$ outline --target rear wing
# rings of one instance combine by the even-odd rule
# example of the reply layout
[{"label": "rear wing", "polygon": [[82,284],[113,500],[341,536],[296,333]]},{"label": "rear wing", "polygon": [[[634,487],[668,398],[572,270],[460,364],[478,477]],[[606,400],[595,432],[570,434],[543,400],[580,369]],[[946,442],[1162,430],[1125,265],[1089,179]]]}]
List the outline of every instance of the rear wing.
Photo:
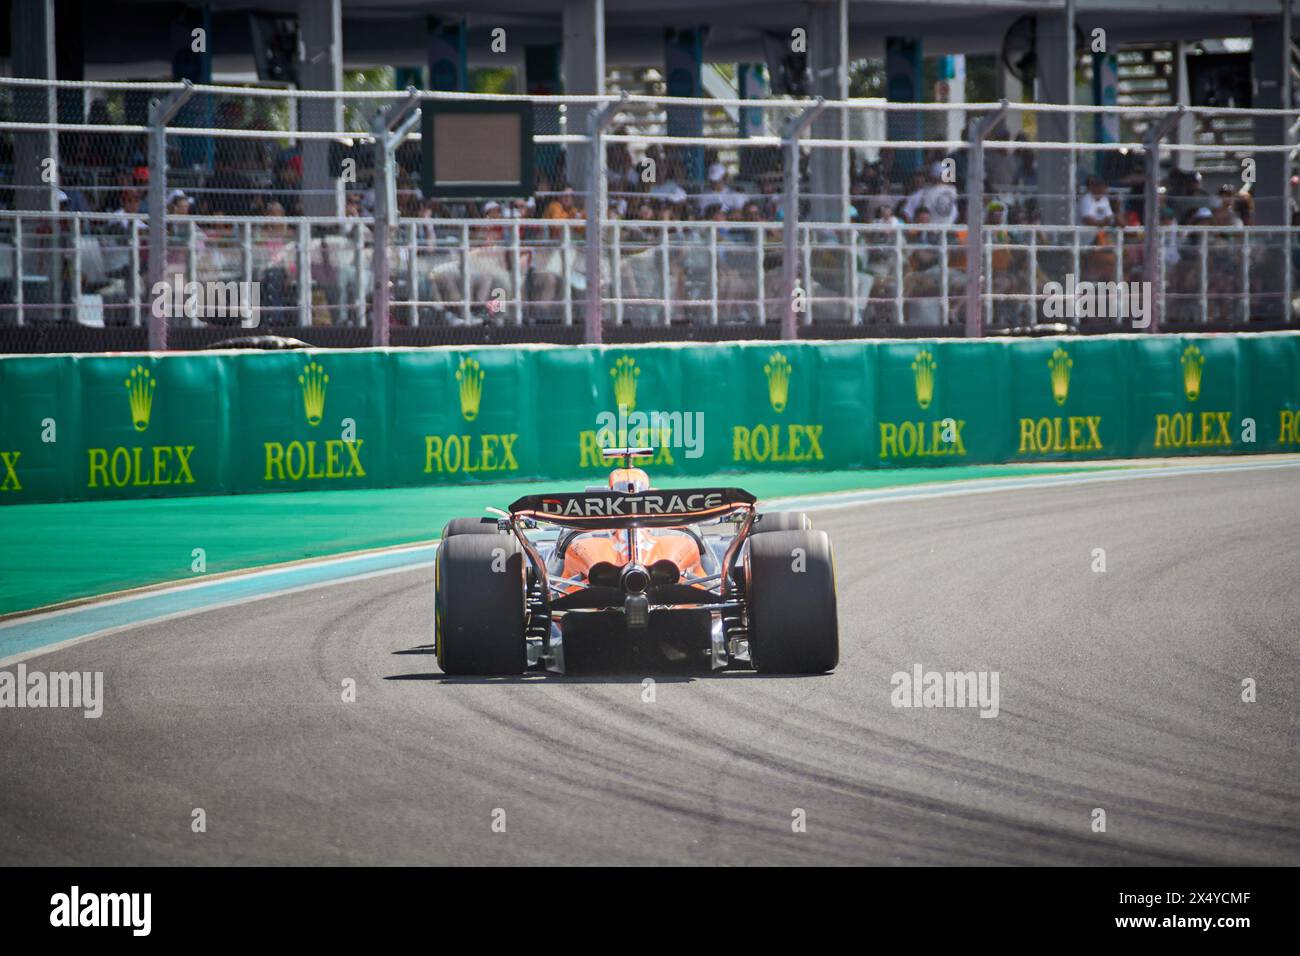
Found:
[{"label": "rear wing", "polygon": [[711,520],[738,510],[753,510],[756,503],[754,496],[739,488],[701,488],[697,489],[658,489],[632,493],[619,492],[615,490],[531,495],[518,499],[508,508],[512,517],[529,518],[568,527],[579,528],[666,527]]}]

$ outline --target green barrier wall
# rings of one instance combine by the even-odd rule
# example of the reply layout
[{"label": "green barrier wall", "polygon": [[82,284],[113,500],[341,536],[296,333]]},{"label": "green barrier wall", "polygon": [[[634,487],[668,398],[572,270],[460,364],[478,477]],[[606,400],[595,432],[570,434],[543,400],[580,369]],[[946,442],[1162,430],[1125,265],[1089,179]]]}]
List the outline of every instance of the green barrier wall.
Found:
[{"label": "green barrier wall", "polygon": [[[268,353],[251,352],[0,357],[0,503],[452,483],[530,478],[602,480],[601,446],[629,440],[661,447],[650,469],[656,477],[736,471],[863,468],[1120,457],[1300,451],[1300,334],[1128,337],[1024,340],[943,340],[712,344],[590,348],[528,347]],[[672,444],[636,416],[664,413]],[[702,446],[690,447],[696,423],[702,424]]]}]

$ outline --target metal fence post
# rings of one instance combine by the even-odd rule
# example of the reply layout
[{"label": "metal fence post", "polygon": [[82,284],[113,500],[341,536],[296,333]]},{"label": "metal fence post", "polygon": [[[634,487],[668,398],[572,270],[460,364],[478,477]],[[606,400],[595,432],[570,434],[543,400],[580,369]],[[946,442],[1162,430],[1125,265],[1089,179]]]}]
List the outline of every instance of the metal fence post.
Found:
[{"label": "metal fence post", "polygon": [[[389,345],[389,287],[390,274],[388,258],[389,228],[394,217],[388,201],[390,193],[395,187],[389,163],[390,155],[387,145],[388,127],[385,111],[381,111],[375,118],[372,128],[375,134],[374,205],[372,251],[372,273],[371,344],[377,348]],[[357,282],[361,282],[363,252],[357,260]],[[364,316],[358,316],[359,321],[364,321]]]},{"label": "metal fence post", "polygon": [[[1288,112],[1283,122],[1285,144],[1293,145],[1295,129],[1293,109],[1295,105],[1295,88],[1292,74],[1297,47],[1293,39],[1293,19],[1292,0],[1282,0],[1282,17],[1283,43],[1281,75],[1282,79],[1281,107]],[[1283,292],[1282,317],[1284,322],[1290,323],[1292,319],[1292,266],[1291,257],[1292,229],[1290,215],[1286,216],[1282,235],[1283,263]],[[1250,292],[1248,284],[1245,289],[1247,306],[1246,321],[1250,318]],[[1285,154],[1287,169],[1296,153],[1293,149]]]},{"label": "metal fence post", "polygon": [[[197,228],[195,223],[192,219],[186,223],[186,275],[188,280],[198,281],[199,277],[197,242]],[[190,327],[197,327],[201,316],[203,316],[203,302],[201,298],[198,307],[190,317]]]},{"label": "metal fence post", "polygon": [[[512,223],[511,252],[511,267],[512,281],[514,288],[514,311],[513,324],[522,326],[523,318],[523,285],[525,280],[522,265],[522,256],[521,235],[522,227],[519,219],[514,219]],[[415,274],[413,269],[412,274],[413,283]]]},{"label": "metal fence post", "polygon": [[131,308],[131,326],[139,327],[142,321],[141,310],[141,296],[140,281],[141,275],[140,264],[140,227],[141,223],[139,217],[133,217],[130,221],[129,239],[130,243],[128,292],[130,296]]},{"label": "metal fence post", "polygon": [[612,284],[615,310],[615,324],[620,325],[624,324],[624,306],[622,292],[621,272],[623,260],[621,243],[622,223],[612,225],[613,250],[611,254],[611,280]]},{"label": "metal fence post", "polygon": [[573,302],[569,251],[572,241],[571,220],[565,219],[562,224],[560,253],[563,297],[561,301],[563,305],[564,325],[571,326],[573,322]]},{"label": "metal fence post", "polygon": [[81,235],[81,213],[76,213],[71,217],[72,233],[71,237],[72,275],[70,294],[70,315],[73,323],[79,323],[82,280]]},{"label": "metal fence post", "polygon": [[802,257],[803,271],[808,283],[808,288],[804,290],[804,298],[806,307],[804,324],[811,324],[813,318],[814,294],[814,285],[812,269],[811,248],[814,241],[814,236],[811,225],[805,224],[800,224],[804,234],[804,241],[802,249]]},{"label": "metal fence post", "polygon": [[[857,267],[858,241],[859,231],[850,227],[849,232],[850,294],[851,308],[850,325],[862,325],[862,317],[858,307],[859,293],[859,275]],[[946,287],[946,271],[945,273],[944,283]]]},{"label": "metal fence post", "polygon": [[462,299],[460,305],[463,323],[468,325],[471,318],[471,258],[470,235],[468,223],[462,222],[460,226],[461,246],[461,287]]},{"label": "metal fence post", "polygon": [[1283,322],[1290,324],[1294,318],[1292,307],[1293,289],[1292,245],[1294,241],[1294,227],[1287,225],[1283,231],[1283,265],[1282,269],[1283,283]]},{"label": "metal fence post", "polygon": [[941,325],[948,326],[950,312],[949,239],[949,229],[945,227],[940,233],[941,241],[941,250],[940,265],[941,279],[940,284],[941,296],[940,309]]},{"label": "metal fence post", "polygon": [[718,231],[716,223],[710,223],[709,240],[710,274],[709,278],[710,288],[710,321],[712,325],[717,325],[719,321],[719,276],[717,235]]},{"label": "metal fence post", "polygon": [[967,227],[965,337],[981,337],[983,322],[981,291],[983,274],[984,141],[988,134],[1007,114],[1009,103],[1003,98],[998,109],[971,125],[969,136]]},{"label": "metal fence post", "polygon": [[[191,83],[186,79],[184,89],[172,93],[165,99],[151,101],[148,113],[148,158],[149,174],[148,197],[149,229],[149,295],[158,283],[166,280],[167,231],[166,191],[167,161],[166,126],[194,93]],[[150,308],[148,346],[151,351],[163,351],[167,349],[168,319],[166,315],[155,315],[158,310]]]},{"label": "metal fence post", "polygon": [[[372,128],[375,140],[375,183],[374,232],[372,252],[372,346],[385,347],[390,341],[389,296],[390,275],[389,246],[392,229],[399,225],[400,217],[396,196],[395,151],[410,133],[419,119],[418,109],[420,98],[417,90],[408,87],[407,100],[381,110],[373,119]],[[362,280],[360,257],[357,263],[358,284]]]},{"label": "metal fence post", "polygon": [[787,119],[782,132],[784,155],[783,237],[784,241],[783,264],[783,281],[782,340],[793,340],[797,338],[797,324],[794,298],[798,273],[797,235],[799,223],[799,136],[825,108],[824,98],[818,97],[816,103],[796,116]]},{"label": "metal fence post", "polygon": [[902,222],[894,225],[894,255],[893,259],[895,296],[894,310],[896,324],[901,325],[905,324],[906,319],[905,300],[905,266],[907,251]]},{"label": "metal fence post", "polygon": [[1181,104],[1172,112],[1167,114],[1149,128],[1143,138],[1146,163],[1146,179],[1144,193],[1145,240],[1144,247],[1144,280],[1152,291],[1151,312],[1147,329],[1148,333],[1157,333],[1163,316],[1165,291],[1163,261],[1163,253],[1160,242],[1159,197],[1158,193],[1159,181],[1160,142],[1181,119],[1186,109]]},{"label": "metal fence post", "polygon": [[661,227],[660,240],[660,280],[663,310],[662,320],[664,325],[671,325],[671,283],[669,237],[669,227],[664,223]]},{"label": "metal fence post", "polygon": [[[312,236],[311,224],[306,219],[300,219],[296,226],[297,283],[296,298],[297,324],[302,327],[310,326],[312,322],[312,298],[310,286],[310,255]],[[358,278],[360,274],[360,253],[355,256]],[[361,231],[359,222],[356,231]]]},{"label": "metal fence post", "polygon": [[20,215],[15,219],[14,232],[14,270],[16,317],[17,326],[25,326],[25,311],[24,288],[25,279],[24,268],[25,245],[23,219]]},{"label": "metal fence post", "polygon": [[584,242],[586,283],[585,295],[584,342],[588,344],[600,344],[602,339],[601,291],[600,284],[600,247],[605,208],[605,191],[603,134],[626,101],[628,93],[624,90],[617,103],[609,103],[589,113],[587,126],[590,154],[587,172],[588,180],[586,211],[586,233]]}]

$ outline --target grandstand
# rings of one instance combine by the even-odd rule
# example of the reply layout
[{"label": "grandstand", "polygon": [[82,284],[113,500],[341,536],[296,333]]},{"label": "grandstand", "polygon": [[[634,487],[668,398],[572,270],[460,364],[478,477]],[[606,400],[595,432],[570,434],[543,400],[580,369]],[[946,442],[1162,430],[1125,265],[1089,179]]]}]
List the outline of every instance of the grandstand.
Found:
[{"label": "grandstand", "polygon": [[[1284,329],[1295,324],[1295,51],[1289,5],[1259,0],[1183,3],[1175,20],[1159,0],[741,3],[639,5],[618,0],[459,3],[351,0],[177,3],[10,0],[0,14],[0,352],[198,348],[255,335],[265,343],[322,345],[961,335]],[[483,116],[507,107],[527,117],[520,189],[475,179],[454,189],[429,188],[424,117],[445,109]],[[256,294],[250,310],[213,309],[211,294]],[[468,170],[516,149],[485,138]],[[1068,289],[1100,287],[1111,308],[1084,307]]]}]

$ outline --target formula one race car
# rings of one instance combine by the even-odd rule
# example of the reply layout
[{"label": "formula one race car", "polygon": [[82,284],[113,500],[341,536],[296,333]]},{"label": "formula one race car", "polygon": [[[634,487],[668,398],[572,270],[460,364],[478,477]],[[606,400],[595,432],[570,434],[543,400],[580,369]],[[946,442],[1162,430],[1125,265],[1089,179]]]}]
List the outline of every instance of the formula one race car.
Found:
[{"label": "formula one race car", "polygon": [[597,668],[713,669],[749,667],[765,673],[822,673],[838,665],[839,647],[833,556],[827,533],[811,529],[807,516],[797,512],[757,512],[754,496],[737,488],[654,489],[633,460],[654,455],[653,448],[606,449],[606,458],[623,458],[604,485],[583,492],[527,495],[492,517],[454,519],[445,526],[435,560],[435,649],[440,668],[450,675],[513,675],[532,667],[560,671]]}]

